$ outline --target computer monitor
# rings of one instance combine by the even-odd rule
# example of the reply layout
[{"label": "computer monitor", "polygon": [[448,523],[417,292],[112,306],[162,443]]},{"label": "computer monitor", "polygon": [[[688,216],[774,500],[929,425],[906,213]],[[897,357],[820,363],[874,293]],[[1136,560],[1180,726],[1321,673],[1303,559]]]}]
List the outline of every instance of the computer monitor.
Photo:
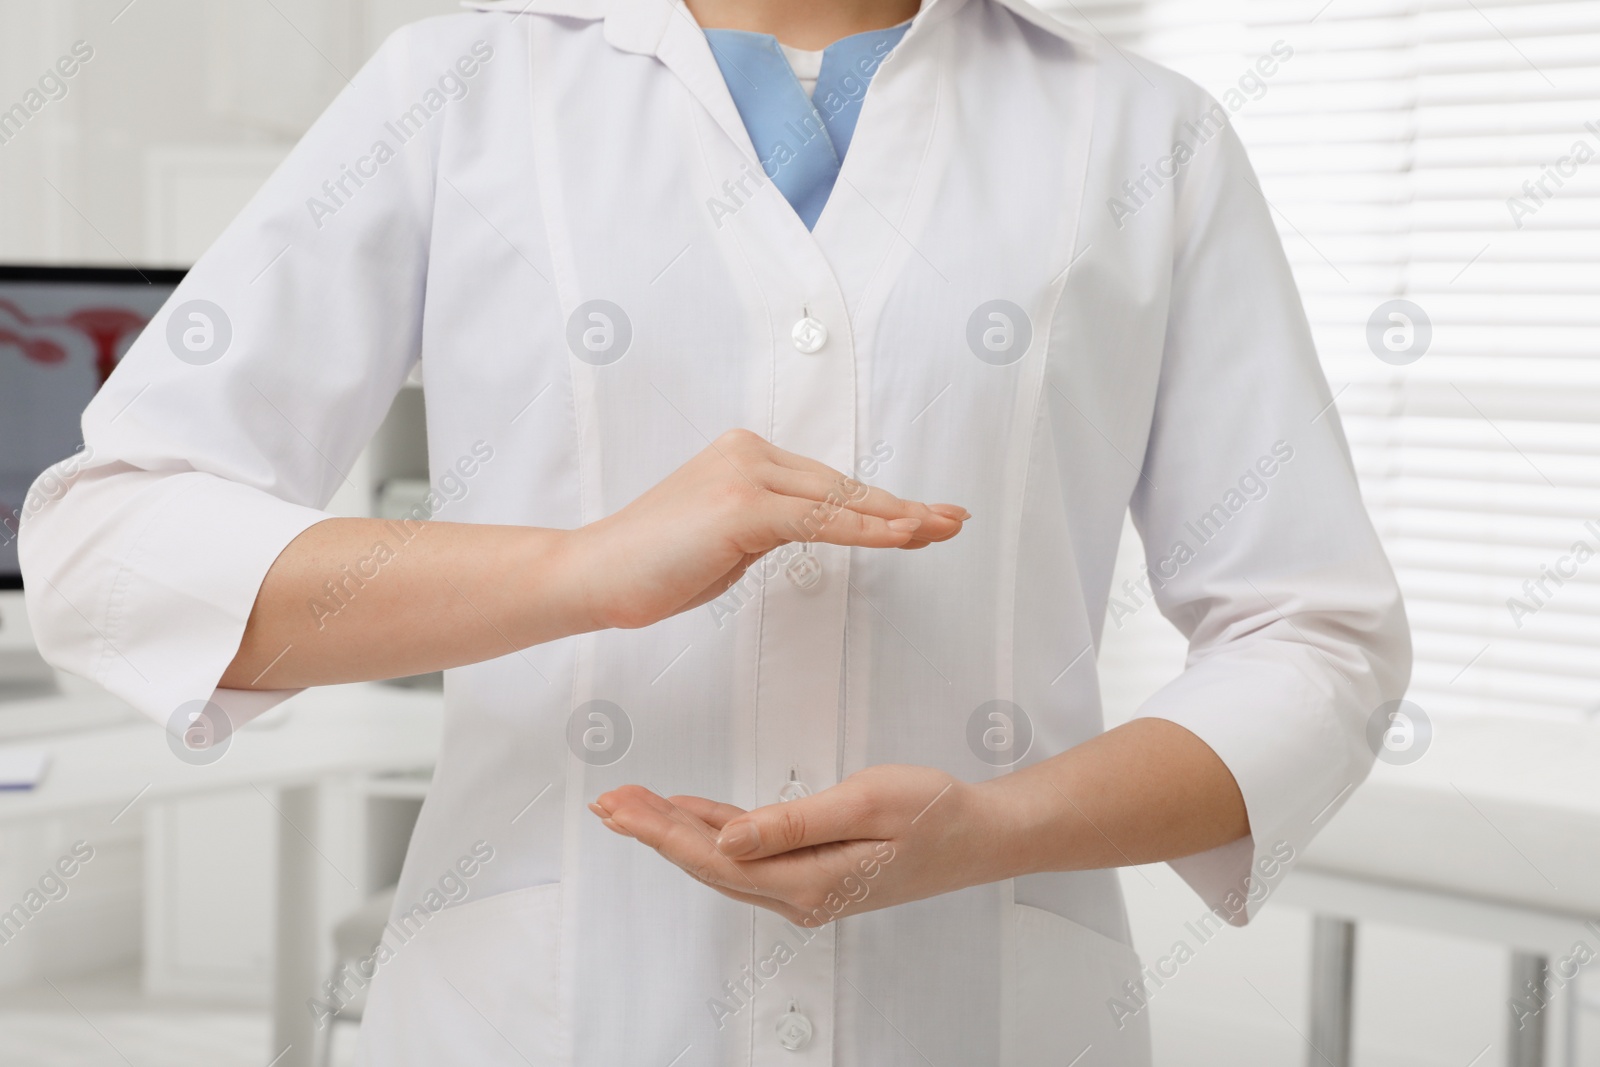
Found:
[{"label": "computer monitor", "polygon": [[0,590],[23,587],[17,552],[17,532],[29,487],[42,471],[82,447],[80,414],[137,335],[165,302],[186,272],[168,269],[0,266]]}]

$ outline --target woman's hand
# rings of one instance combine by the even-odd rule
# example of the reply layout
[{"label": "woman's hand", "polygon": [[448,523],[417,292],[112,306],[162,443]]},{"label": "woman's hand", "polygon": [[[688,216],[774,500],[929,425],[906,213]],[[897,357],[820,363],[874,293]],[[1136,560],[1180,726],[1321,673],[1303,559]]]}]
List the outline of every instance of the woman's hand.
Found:
[{"label": "woman's hand", "polygon": [[788,542],[803,541],[884,548],[917,548],[955,536],[969,514],[955,505],[924,505],[868,486],[821,463],[780,449],[748,430],[731,430],[626,507],[575,532],[572,545],[573,569],[596,628],[639,628],[715,599],[727,590],[758,557]]},{"label": "woman's hand", "polygon": [[665,798],[634,784],[602,794],[590,808],[614,831],[648,845],[700,881],[730,897],[773,910],[797,925],[815,926],[841,917],[1035,872],[1081,870],[1137,865],[1193,855],[1251,835],[1249,816],[1237,783],[1217,753],[1190,731],[1168,719],[1136,719],[1047,759],[976,784],[964,783],[937,769],[898,765],[872,766],[813,796],[747,811],[693,795]]},{"label": "woman's hand", "polygon": [[992,802],[988,791],[926,766],[884,765],[868,768],[815,795],[748,811],[696,796],[663,797],[634,784],[601,795],[591,808],[614,831],[651,847],[697,880],[734,899],[770,909],[796,925],[815,927],[849,914],[878,909],[1012,876],[1004,844],[1012,828],[1004,810]]}]

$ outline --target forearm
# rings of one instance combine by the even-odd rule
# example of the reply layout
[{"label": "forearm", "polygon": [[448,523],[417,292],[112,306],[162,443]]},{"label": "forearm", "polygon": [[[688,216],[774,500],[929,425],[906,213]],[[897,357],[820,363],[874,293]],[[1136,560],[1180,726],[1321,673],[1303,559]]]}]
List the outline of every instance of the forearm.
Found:
[{"label": "forearm", "polygon": [[409,522],[404,526],[375,519],[335,518],[315,524],[288,545],[265,576],[237,654],[220,681],[223,688],[274,689],[379,679],[429,672],[497,657],[543,642],[596,628],[567,558],[571,532],[515,526]]},{"label": "forearm", "polygon": [[993,823],[992,880],[1036,872],[1104,868],[1164,861],[1203,852],[1251,833],[1244,801],[1232,774],[1212,749],[1187,729],[1164,719],[1136,719],[1038,764],[973,787],[981,808]]},{"label": "forearm", "polygon": [[913,548],[954,537],[969,516],[960,506],[907,501],[856,481],[813,460],[783,451],[749,431],[732,429],[620,511],[571,531],[503,525],[386,522],[373,519],[329,519],[309,527],[284,549],[262,582],[237,654],[222,678],[223,687],[272,689],[396,677],[480,662],[552,640],[605,627],[645,627],[722,595],[752,561],[800,534],[825,543],[876,548]]}]

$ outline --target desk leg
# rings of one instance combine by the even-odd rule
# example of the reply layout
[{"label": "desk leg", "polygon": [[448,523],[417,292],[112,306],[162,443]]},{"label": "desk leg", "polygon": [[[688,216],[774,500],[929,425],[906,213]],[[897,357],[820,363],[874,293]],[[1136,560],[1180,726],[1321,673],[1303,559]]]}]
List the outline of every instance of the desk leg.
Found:
[{"label": "desk leg", "polygon": [[1306,1060],[1311,1067],[1349,1067],[1351,1061],[1355,927],[1354,922],[1318,915],[1313,921],[1310,1039],[1312,1047]]},{"label": "desk leg", "polygon": [[[1510,1021],[1507,1033],[1507,1067],[1545,1067],[1546,1010]],[[1547,961],[1546,957],[1514,950],[1511,960],[1510,975],[1511,997],[1518,1000],[1527,995],[1529,983],[1536,989],[1542,989],[1546,973]]]},{"label": "desk leg", "polygon": [[313,1067],[316,1036],[315,1020],[305,1003],[317,993],[319,940],[317,852],[312,842],[317,832],[318,789],[314,786],[279,790],[278,805],[281,816],[278,827],[277,884],[272,1043],[273,1067]]}]

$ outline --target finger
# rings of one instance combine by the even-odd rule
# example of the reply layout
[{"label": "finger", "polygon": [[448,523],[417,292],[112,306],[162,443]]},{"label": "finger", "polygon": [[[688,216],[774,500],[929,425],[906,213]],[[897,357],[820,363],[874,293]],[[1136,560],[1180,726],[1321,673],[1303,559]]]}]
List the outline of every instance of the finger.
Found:
[{"label": "finger", "polygon": [[[766,445],[765,454],[770,463],[799,472],[824,476],[835,485],[846,484],[865,485],[858,479],[853,479],[817,460],[782,449],[763,441]],[[951,504],[929,504],[924,506],[962,522],[971,515],[965,509]]]},{"label": "finger", "polygon": [[[760,462],[766,469],[764,473],[770,476],[772,466],[822,477],[826,483],[836,487],[864,484],[817,460],[780,448],[749,430],[735,429],[724,433],[712,447],[725,458],[736,453],[746,461],[742,464],[733,464],[746,478],[761,472],[755,465]],[[953,504],[917,504],[939,515],[962,522],[971,517],[967,509]],[[815,499],[824,499],[825,494]]]},{"label": "finger", "polygon": [[762,896],[771,896],[732,860],[718,852],[715,846],[716,831],[684,808],[640,786],[625,786],[601,796],[597,801],[620,832],[652,848],[697,880],[714,887],[724,887]]},{"label": "finger", "polygon": [[743,863],[800,849],[835,842],[882,838],[886,835],[873,817],[874,809],[861,788],[848,781],[808,797],[764,806],[725,822],[717,838],[716,847],[720,853]]},{"label": "finger", "polygon": [[652,791],[638,785],[626,785],[601,794],[589,807],[601,816],[609,816],[620,806],[626,804],[642,804],[649,805],[664,813],[671,812],[671,805]]},{"label": "finger", "polygon": [[[816,460],[777,447],[763,440],[767,457],[776,466],[807,474],[821,476],[835,486],[865,485],[857,480],[848,478],[840,472]],[[952,504],[918,504],[937,514],[962,523],[972,516],[966,508]]]},{"label": "finger", "polygon": [[715,830],[720,830],[727,821],[745,813],[746,809],[696,796],[678,795],[668,798],[668,802],[699,819]]},{"label": "finger", "polygon": [[591,802],[588,806],[589,810],[600,818],[602,825],[621,836],[632,837],[630,833],[611,818],[608,810],[597,802]]},{"label": "finger", "polygon": [[952,515],[940,513],[919,502],[906,500],[886,491],[833,472],[798,471],[775,465],[762,471],[762,480],[771,491],[809,501],[818,506],[843,507],[853,511],[886,519],[909,517],[923,520],[918,537],[924,540],[944,540],[960,531],[961,520]]},{"label": "finger", "polygon": [[885,548],[899,547],[909,542],[924,520],[907,517],[891,519],[865,515],[847,508],[832,508],[820,503],[774,493],[766,493],[759,498],[756,508],[747,514],[749,521],[760,524],[746,534],[753,545],[772,538],[782,542],[817,542],[840,545]]},{"label": "finger", "polygon": [[[712,841],[709,825],[688,810],[694,806],[720,815],[730,811],[740,817],[747,814],[737,808],[696,797],[664,799],[641,790],[637,797],[619,802],[613,816],[604,820],[610,829],[648,845],[695,880],[736,900],[767,908],[798,924],[817,925],[822,905],[802,901],[821,901],[851,873],[850,849],[865,847],[866,842],[832,843],[820,847],[799,849],[752,861],[735,860],[718,852]],[[695,832],[681,832],[685,825]]]}]

